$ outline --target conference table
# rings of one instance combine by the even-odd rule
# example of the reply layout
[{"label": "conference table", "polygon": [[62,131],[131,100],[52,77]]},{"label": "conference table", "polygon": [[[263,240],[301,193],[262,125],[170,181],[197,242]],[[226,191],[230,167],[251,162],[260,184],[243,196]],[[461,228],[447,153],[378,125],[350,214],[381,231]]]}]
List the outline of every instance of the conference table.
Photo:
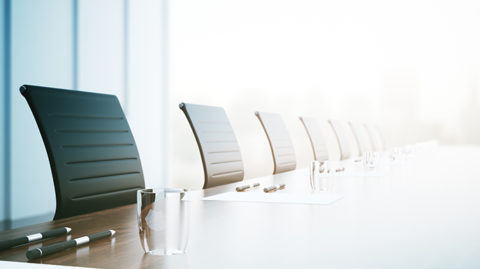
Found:
[{"label": "conference table", "polygon": [[[11,230],[0,233],[0,238],[10,238],[63,226],[71,227],[73,238],[109,229],[117,230],[115,238],[102,240],[82,247],[69,249],[31,262],[49,264],[109,268],[480,268],[480,146],[439,146],[429,148],[412,154],[401,161],[382,164],[378,172],[360,173],[339,173],[328,178],[328,192],[342,194],[341,199],[327,205],[219,201],[195,200],[189,202],[191,207],[189,240],[185,255],[163,256],[144,255],[139,239],[135,204]],[[264,186],[271,184],[286,183],[285,192],[309,189],[309,169],[298,170],[249,180],[245,182],[259,182]],[[0,260],[26,262],[25,252],[31,248],[66,240],[62,237],[27,246],[23,246],[0,252]],[[200,198],[232,190],[242,182],[195,192]]]}]

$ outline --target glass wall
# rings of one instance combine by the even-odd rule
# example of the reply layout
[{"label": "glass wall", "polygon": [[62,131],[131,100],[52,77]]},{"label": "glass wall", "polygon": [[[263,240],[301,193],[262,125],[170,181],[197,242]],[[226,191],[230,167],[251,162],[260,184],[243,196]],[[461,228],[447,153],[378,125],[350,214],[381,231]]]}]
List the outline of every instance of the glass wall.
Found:
[{"label": "glass wall", "polygon": [[0,220],[27,221],[32,218],[36,220],[52,218],[55,208],[55,196],[49,163],[41,137],[29,107],[17,89],[23,84],[27,84],[108,93],[117,95],[124,109],[136,139],[142,161],[146,184],[150,186],[163,184],[166,177],[164,130],[165,114],[163,58],[164,54],[164,2],[155,0],[103,0],[99,1],[81,0],[18,0],[12,1],[4,0],[2,23],[9,24],[8,32],[2,32],[2,45],[11,48],[11,53],[1,50],[3,58],[5,54],[12,58],[10,62],[1,61],[9,72],[2,69],[1,76],[8,76],[10,83],[2,88],[2,129],[1,146],[9,148],[3,151],[1,166],[7,171],[1,178],[2,203]]},{"label": "glass wall", "polygon": [[[303,168],[312,157],[307,138],[296,116],[301,115],[317,116],[320,120],[337,119],[380,124],[390,145],[399,145],[437,138],[442,143],[480,143],[480,95],[480,36],[476,33],[480,24],[480,2],[471,0],[452,1],[409,0],[405,1],[353,0],[327,1],[306,0],[290,1],[259,0],[226,1],[208,0],[171,0],[170,17],[170,80],[172,103],[189,102],[224,106],[238,137],[245,163],[246,177],[270,174],[273,170],[271,155],[262,128],[252,113],[256,110],[279,112],[284,116],[295,142],[298,165]],[[176,108],[171,111],[173,128],[172,170],[178,184],[200,187],[203,179],[200,157],[192,134],[180,110]],[[333,159],[339,154],[332,147]]]},{"label": "glass wall", "polygon": [[[178,103],[187,102],[221,106],[225,108],[237,135],[245,165],[246,178],[272,174],[273,163],[268,143],[254,111],[278,112],[283,115],[294,142],[298,167],[305,167],[312,157],[309,141],[298,119],[298,115],[315,116],[325,124],[327,119],[333,119],[380,124],[391,146],[434,139],[447,144],[480,143],[480,81],[480,37],[476,34],[480,23],[480,2],[470,0],[434,2],[426,0],[389,1],[369,0],[359,2],[352,0],[328,1],[300,0],[294,1],[253,0],[231,1],[205,0],[41,0],[1,0],[0,51],[1,102],[0,117],[0,144],[1,194],[0,219],[20,220],[36,216],[52,217],[55,205],[53,186],[46,152],[31,112],[17,89],[23,84],[34,84],[80,90],[110,93],[118,96],[127,115],[139,149],[147,186],[166,184],[188,188],[200,188],[203,183],[202,165],[196,142]],[[332,158],[338,158],[338,153],[328,128],[324,128]]]}]

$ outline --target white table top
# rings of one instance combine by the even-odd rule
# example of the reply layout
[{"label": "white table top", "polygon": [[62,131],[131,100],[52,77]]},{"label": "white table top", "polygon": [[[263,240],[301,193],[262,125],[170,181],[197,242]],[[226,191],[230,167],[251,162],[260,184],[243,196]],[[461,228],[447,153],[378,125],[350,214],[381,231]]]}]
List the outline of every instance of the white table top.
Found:
[{"label": "white table top", "polygon": [[[187,262],[189,268],[220,268],[224,266],[233,268],[480,268],[480,179],[480,147],[440,147],[432,149],[427,153],[421,153],[404,165],[395,165],[382,177],[335,177],[334,190],[344,194],[344,198],[330,205],[293,205],[265,204],[261,206],[252,203],[220,202],[210,205],[215,207],[216,217],[206,218],[203,214],[194,222],[197,230],[192,233]],[[304,170],[275,176],[277,178],[293,177],[308,183],[308,173]],[[207,240],[209,255],[195,250],[204,247]],[[224,228],[218,229],[217,224]]]}]

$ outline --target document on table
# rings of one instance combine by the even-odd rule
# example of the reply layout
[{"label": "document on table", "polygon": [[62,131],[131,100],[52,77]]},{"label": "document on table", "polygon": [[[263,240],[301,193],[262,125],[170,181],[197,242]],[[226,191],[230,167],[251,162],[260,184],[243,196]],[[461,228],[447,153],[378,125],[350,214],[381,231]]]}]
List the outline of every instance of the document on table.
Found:
[{"label": "document on table", "polygon": [[326,193],[304,194],[283,193],[279,192],[275,193],[253,192],[226,192],[220,194],[209,196],[202,199],[205,200],[228,201],[253,202],[274,203],[306,204],[314,204],[327,205],[332,203],[342,198],[343,196],[339,194],[333,193]]},{"label": "document on table", "polygon": [[336,173],[338,174],[333,174],[333,177],[338,176],[357,177],[384,177],[385,175],[386,174],[378,171],[370,171],[366,172],[359,171],[361,172],[351,171],[344,171],[346,172]]},{"label": "document on table", "polygon": [[[80,268],[80,267],[64,266],[56,265],[40,264],[34,263],[18,262],[0,261],[0,268],[4,268],[15,269],[19,268],[26,269],[32,268],[33,269],[55,269],[53,268],[60,269],[68,269],[73,268],[71,269],[76,269]],[[84,267],[82,267],[82,268],[86,268]]]}]

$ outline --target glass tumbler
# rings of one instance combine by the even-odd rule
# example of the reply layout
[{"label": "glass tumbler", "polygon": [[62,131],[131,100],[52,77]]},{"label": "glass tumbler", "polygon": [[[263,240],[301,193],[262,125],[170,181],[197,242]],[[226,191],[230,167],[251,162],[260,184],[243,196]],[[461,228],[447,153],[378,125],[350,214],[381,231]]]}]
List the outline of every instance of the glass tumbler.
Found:
[{"label": "glass tumbler", "polygon": [[324,163],[315,160],[311,162],[310,167],[310,187],[312,192],[322,191],[326,191],[328,189],[327,182],[328,178],[323,174],[327,172],[326,170],[325,170],[327,166],[326,162]]},{"label": "glass tumbler", "polygon": [[319,176],[320,162],[315,160],[313,160],[310,165],[310,187],[313,192],[316,191],[317,187],[319,184]]},{"label": "glass tumbler", "polygon": [[158,189],[146,189],[137,191],[137,216],[140,239],[143,249],[147,254],[160,255],[165,255],[184,254],[188,239],[188,231],[189,213],[188,202],[181,201],[186,192],[182,189],[176,189],[160,188]]},{"label": "glass tumbler", "polygon": [[365,169],[370,170],[376,167],[378,154],[375,154],[375,152],[368,151],[364,153],[363,158],[363,164]]}]

